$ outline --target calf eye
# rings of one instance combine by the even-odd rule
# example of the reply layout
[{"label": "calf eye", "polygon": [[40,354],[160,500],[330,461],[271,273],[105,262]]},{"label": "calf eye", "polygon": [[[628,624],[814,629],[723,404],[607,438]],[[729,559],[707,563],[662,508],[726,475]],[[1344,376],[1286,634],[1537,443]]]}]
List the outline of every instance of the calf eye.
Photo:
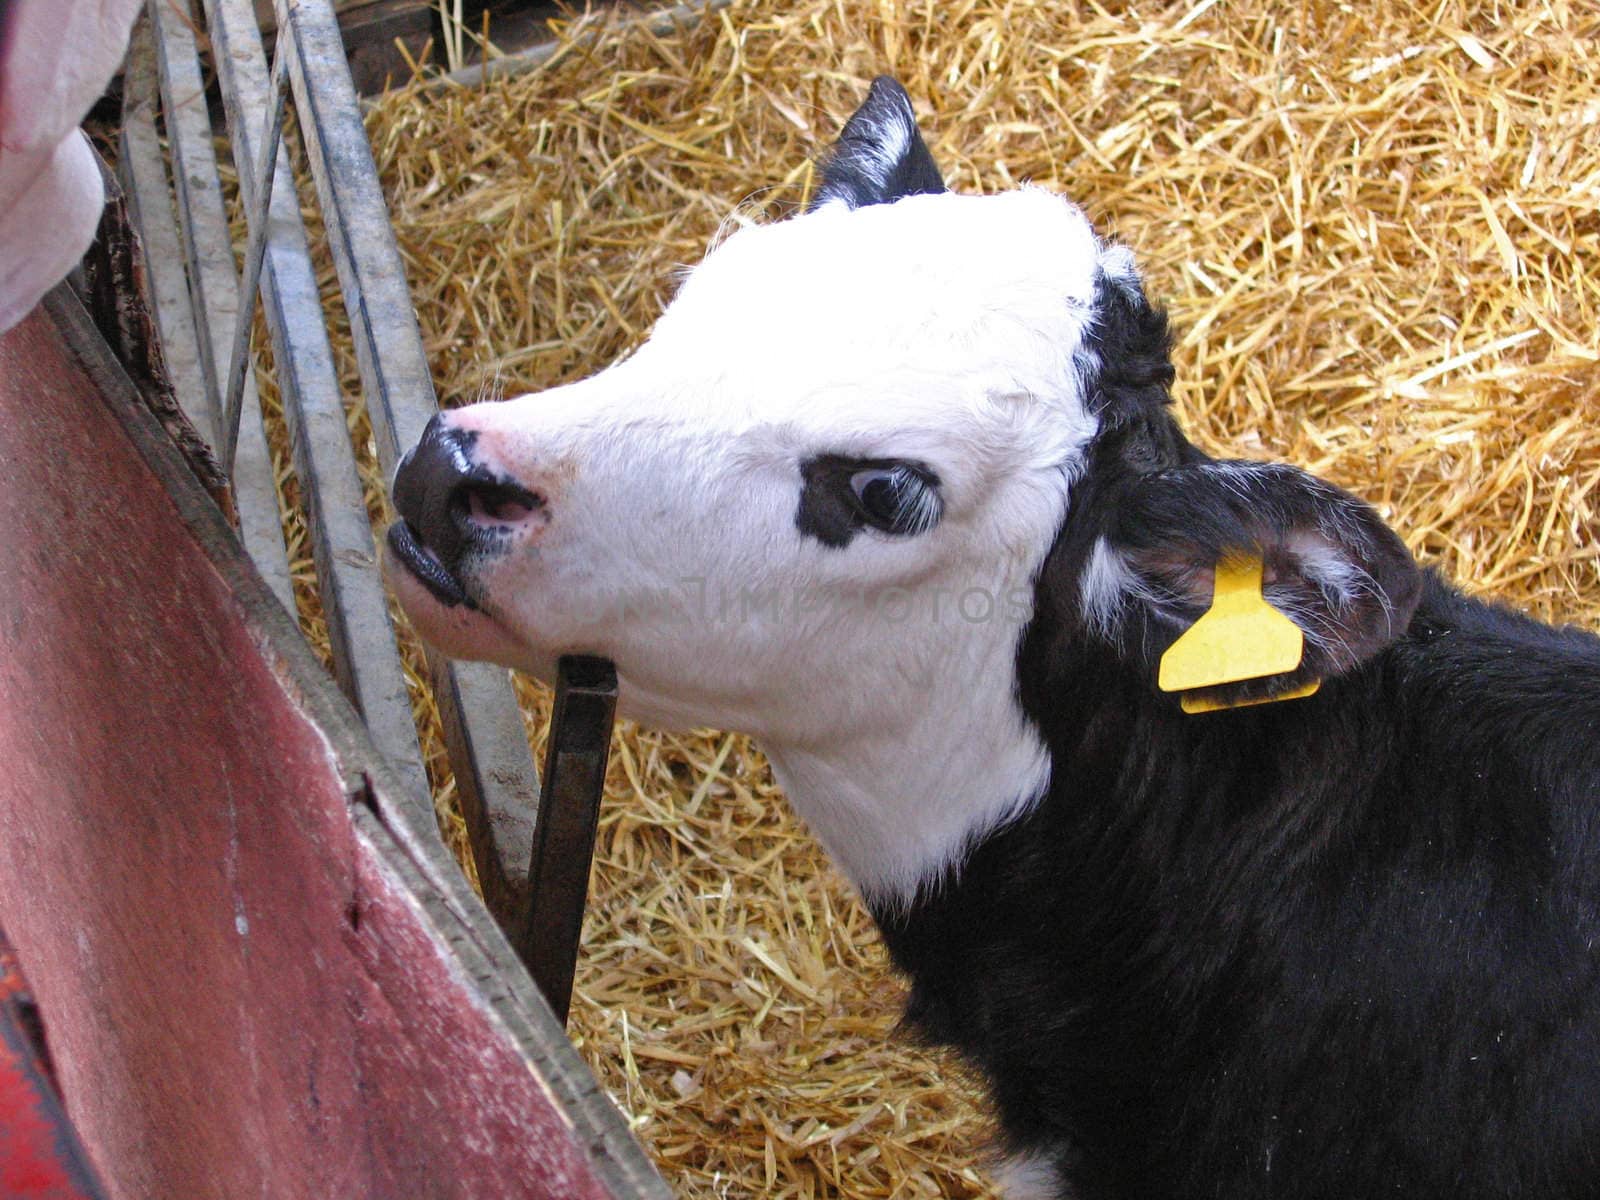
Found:
[{"label": "calf eye", "polygon": [[932,528],[942,516],[941,481],[931,469],[917,462],[888,459],[870,459],[824,453],[800,461],[801,488],[795,522],[801,533],[835,549],[845,547],[864,529],[899,536],[922,534]]},{"label": "calf eye", "polygon": [[871,467],[853,472],[849,477],[849,485],[860,515],[865,522],[885,532],[901,535],[917,534],[931,528],[941,514],[938,495],[931,483],[921,472],[906,463],[891,466]]}]

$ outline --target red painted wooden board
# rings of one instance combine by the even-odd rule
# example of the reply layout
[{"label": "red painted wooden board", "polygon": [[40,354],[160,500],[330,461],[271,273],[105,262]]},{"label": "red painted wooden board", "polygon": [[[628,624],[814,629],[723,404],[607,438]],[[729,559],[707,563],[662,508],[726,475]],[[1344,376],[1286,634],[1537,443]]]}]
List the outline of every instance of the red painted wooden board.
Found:
[{"label": "red painted wooden board", "polygon": [[391,785],[351,715],[100,343],[74,299],[63,290],[0,341],[0,921],[16,945],[43,1014],[66,1103],[112,1196],[169,1200],[478,1197],[594,1198],[668,1195],[429,829],[431,816]]},{"label": "red painted wooden board", "polygon": [[10,1200],[104,1200],[104,1194],[57,1096],[50,1068],[37,1038],[36,1008],[11,946],[0,929],[0,1196]]}]

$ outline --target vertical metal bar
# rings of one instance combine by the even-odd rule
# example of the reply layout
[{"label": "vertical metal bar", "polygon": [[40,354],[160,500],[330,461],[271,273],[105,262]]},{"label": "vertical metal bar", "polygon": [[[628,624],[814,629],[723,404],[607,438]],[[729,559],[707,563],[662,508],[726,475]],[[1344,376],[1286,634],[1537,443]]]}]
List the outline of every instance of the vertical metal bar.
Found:
[{"label": "vertical metal bar", "polygon": [[[528,870],[531,861],[538,800],[536,775],[520,712],[506,684],[505,673],[487,664],[453,663],[429,649],[428,665],[483,901],[506,931],[513,931],[524,918],[529,896]],[[500,701],[483,704],[485,694]]]},{"label": "vertical metal bar", "polygon": [[[196,237],[180,239],[172,195],[155,120],[161,102],[152,28],[147,14],[137,24],[124,77],[124,104],[119,167],[133,218],[140,230],[163,349],[178,399],[194,426],[214,449],[219,445],[220,414],[209,406],[216,389],[207,383],[208,345],[197,327],[191,292],[223,297],[231,280],[231,266],[220,258],[204,261],[189,252],[197,244],[226,245],[226,227],[219,194],[204,187],[203,158],[215,179],[215,160],[209,157],[210,126],[206,120],[203,133],[187,118],[168,122],[175,155],[181,148],[193,174],[182,179],[183,192],[194,207],[187,211],[185,225]],[[270,450],[262,426],[254,378],[247,378],[242,395],[240,437],[232,462],[232,478],[241,542],[260,573],[288,612],[296,610]],[[204,148],[185,139],[204,137]],[[200,282],[191,289],[190,273]]]},{"label": "vertical metal bar", "polygon": [[[285,186],[271,190],[261,289],[297,475],[305,500],[336,679],[365,721],[373,742],[407,782],[420,821],[433,822],[428,784],[382,581],[362,481],[349,435],[343,398],[295,189]],[[256,175],[262,140],[261,115],[268,111],[266,70],[250,5],[244,0],[254,50],[230,43],[218,24],[208,30],[228,118],[241,197],[248,212],[264,195]],[[151,0],[157,12],[164,70],[198,72],[194,32],[187,22],[166,11],[171,0]],[[279,145],[278,179],[293,179],[283,145]],[[236,276],[224,301],[230,307],[238,300]]]},{"label": "vertical metal bar", "polygon": [[153,303],[163,342],[163,351],[179,405],[198,434],[214,449],[219,443],[217,413],[209,407],[209,394],[203,376],[166,171],[155,121],[159,98],[154,52],[146,17],[135,24],[124,71],[122,123],[117,167],[130,210],[145,249]]},{"label": "vertical metal bar", "polygon": [[[416,443],[438,406],[404,271],[352,83],[337,22],[326,0],[278,0],[280,41],[291,45],[290,75],[299,121],[350,323],[376,448],[385,473],[391,477],[400,455]],[[527,896],[538,781],[507,672],[487,664],[453,662],[430,652],[428,663],[445,728],[445,737],[486,903],[508,932],[519,926]],[[214,30],[244,22],[234,13],[246,0],[204,0]]]},{"label": "vertical metal bar", "polygon": [[564,1022],[568,1014],[617,695],[617,682],[613,665],[605,659],[583,656],[565,656],[559,659],[554,709],[547,749],[531,877],[531,903],[514,945],[558,1018]]},{"label": "vertical metal bar", "polygon": [[259,182],[254,205],[247,209],[248,238],[235,329],[223,406],[223,436],[221,460],[224,471],[231,477],[238,435],[245,376],[248,364],[254,310],[265,253],[275,171],[285,115],[287,56],[281,43],[276,50],[270,77],[271,99],[255,177]]},{"label": "vertical metal bar", "polygon": [[203,81],[197,54],[185,53],[193,44],[193,34],[186,17],[171,0],[148,0],[147,7],[158,61],[162,107],[171,155],[180,229],[190,270],[190,287],[209,408],[220,433],[223,360],[232,341],[237,299],[237,276],[218,172]]},{"label": "vertical metal bar", "polygon": [[[353,331],[355,348],[378,450],[386,474],[392,475],[401,454],[416,443],[437,408],[428,362],[416,321],[412,300],[346,60],[337,20],[326,0],[277,0],[280,35],[292,41],[290,73],[300,124]],[[208,11],[218,0],[207,0]]]}]

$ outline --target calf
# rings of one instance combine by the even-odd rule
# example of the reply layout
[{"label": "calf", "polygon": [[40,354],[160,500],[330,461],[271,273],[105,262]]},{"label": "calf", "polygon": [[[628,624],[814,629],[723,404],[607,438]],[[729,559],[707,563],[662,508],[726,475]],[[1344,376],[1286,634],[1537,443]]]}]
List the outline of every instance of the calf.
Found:
[{"label": "calf", "polygon": [[[446,651],[550,676],[558,654],[584,651],[615,659],[625,708],[648,724],[739,727],[760,739],[792,803],[858,888],[912,987],[908,1017],[917,1030],[960,1051],[986,1075],[1008,1145],[1007,1195],[1105,1197],[1591,1197],[1600,1186],[1600,640],[1470,599],[1419,567],[1367,504],[1290,466],[1210,459],[1185,440],[1169,410],[1169,334],[1125,250],[1101,243],[1077,208],[1039,189],[976,198],[946,193],[901,88],[881,79],[843,132],[807,214],[734,234],[695,269],[638,353],[584,383],[442,416],[397,473],[388,559],[392,582],[421,633]],[[1259,567],[1265,595],[1230,654],[1252,658],[1251,631],[1275,611],[1294,620],[1299,659],[1191,682],[1186,697],[1222,710],[1192,715],[1157,684],[1162,659],[1242,563]]]}]

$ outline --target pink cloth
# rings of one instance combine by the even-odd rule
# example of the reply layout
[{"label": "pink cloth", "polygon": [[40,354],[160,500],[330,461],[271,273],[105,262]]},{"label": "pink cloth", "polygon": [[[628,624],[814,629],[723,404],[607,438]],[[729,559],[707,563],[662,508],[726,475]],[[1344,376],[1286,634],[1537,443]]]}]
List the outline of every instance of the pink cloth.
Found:
[{"label": "pink cloth", "polygon": [[76,127],[121,64],[140,0],[12,0],[0,38],[0,333],[20,321],[45,292],[68,273],[90,244],[104,200],[100,174],[87,140]]}]

